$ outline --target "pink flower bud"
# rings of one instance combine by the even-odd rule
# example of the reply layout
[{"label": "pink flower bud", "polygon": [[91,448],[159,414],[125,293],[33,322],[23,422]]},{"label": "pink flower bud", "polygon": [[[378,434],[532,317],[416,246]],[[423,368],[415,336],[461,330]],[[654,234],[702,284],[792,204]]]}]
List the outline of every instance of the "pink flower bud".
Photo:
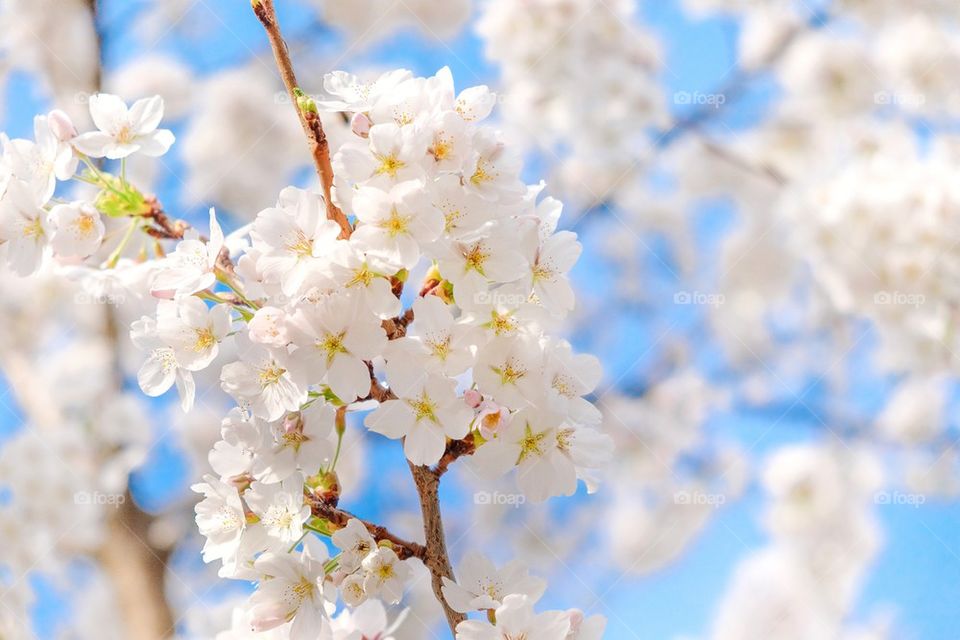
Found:
[{"label": "pink flower bud", "polygon": [[363,138],[367,138],[371,127],[372,123],[368,116],[364,113],[355,113],[351,121],[351,129],[354,134]]},{"label": "pink flower bud", "polygon": [[481,393],[473,389],[469,389],[464,394],[464,400],[468,407],[475,408],[479,407],[483,399],[483,397]]},{"label": "pink flower bud", "polygon": [[584,618],[583,612],[578,609],[571,609],[567,611],[567,616],[570,623],[570,632],[574,633],[578,632],[583,622]]},{"label": "pink flower bud", "polygon": [[77,136],[77,131],[70,118],[63,110],[55,109],[48,113],[48,125],[55,136],[62,142],[66,142]]}]

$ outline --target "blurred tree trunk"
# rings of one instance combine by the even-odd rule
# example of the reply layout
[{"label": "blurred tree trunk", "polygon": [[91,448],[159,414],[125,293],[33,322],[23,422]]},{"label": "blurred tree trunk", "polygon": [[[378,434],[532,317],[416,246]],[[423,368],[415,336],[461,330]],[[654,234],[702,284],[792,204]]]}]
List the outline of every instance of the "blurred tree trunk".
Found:
[{"label": "blurred tree trunk", "polygon": [[98,552],[97,557],[104,571],[112,581],[125,625],[124,637],[133,640],[159,640],[171,637],[174,631],[174,621],[165,594],[165,576],[169,550],[155,547],[149,541],[149,528],[154,518],[137,507],[128,489],[125,498],[108,520],[108,532],[104,544]]}]

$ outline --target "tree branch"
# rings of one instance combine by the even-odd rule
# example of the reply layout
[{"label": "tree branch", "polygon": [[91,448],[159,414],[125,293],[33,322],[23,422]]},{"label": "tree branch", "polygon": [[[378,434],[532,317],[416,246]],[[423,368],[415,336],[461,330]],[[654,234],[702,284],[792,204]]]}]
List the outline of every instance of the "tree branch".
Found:
[{"label": "tree branch", "polygon": [[331,195],[334,179],[328,142],[317,111],[310,100],[306,99],[299,87],[286,43],[283,38],[272,0],[252,0],[252,6],[255,14],[265,30],[282,80],[306,135],[315,167],[322,186],[328,219],[335,221],[341,228],[341,237],[345,239],[350,237],[352,229],[346,216],[334,203]]},{"label": "tree branch", "polygon": [[426,546],[424,562],[431,573],[431,584],[435,596],[442,607],[451,632],[455,634],[457,625],[466,619],[465,615],[454,610],[448,605],[442,592],[443,578],[455,579],[447,551],[438,494],[440,475],[428,467],[415,465],[407,461],[415,482],[420,500]]},{"label": "tree branch", "polygon": [[418,543],[403,539],[390,532],[386,527],[368,521],[358,517],[348,511],[336,507],[315,497],[308,497],[313,515],[328,521],[338,529],[346,526],[349,520],[356,519],[364,526],[377,542],[388,541],[394,546],[400,559],[415,557],[425,560],[426,556],[426,548]]}]

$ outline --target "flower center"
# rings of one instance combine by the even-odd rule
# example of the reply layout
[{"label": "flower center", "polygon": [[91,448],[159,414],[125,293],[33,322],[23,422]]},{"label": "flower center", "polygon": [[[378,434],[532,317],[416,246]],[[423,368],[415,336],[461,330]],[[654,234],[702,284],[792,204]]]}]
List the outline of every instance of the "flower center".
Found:
[{"label": "flower center", "polygon": [[295,254],[299,257],[310,257],[313,253],[313,243],[312,239],[308,238],[304,232],[298,229],[296,233],[296,237],[294,241],[290,243],[286,246],[287,250]]},{"label": "flower center", "polygon": [[525,432],[523,437],[520,442],[521,449],[519,454],[518,463],[532,456],[542,456],[544,452],[542,445],[546,435],[546,431],[537,433],[533,433],[528,421],[525,427]]},{"label": "flower center", "polygon": [[416,400],[407,400],[407,402],[414,411],[417,422],[425,419],[430,421],[436,423],[437,419],[435,414],[436,404],[428,397],[426,393],[422,393]]},{"label": "flower center", "polygon": [[118,142],[122,144],[128,144],[132,142],[135,136],[129,124],[125,124],[118,130],[115,137]]},{"label": "flower center", "polygon": [[500,376],[502,385],[515,385],[519,379],[525,376],[527,372],[526,369],[520,366],[516,366],[512,360],[507,360],[502,368],[498,368],[492,367],[492,370]]},{"label": "flower center", "polygon": [[272,385],[277,384],[286,372],[287,371],[274,363],[259,371],[259,380],[262,388]]},{"label": "flower center", "polygon": [[364,263],[360,268],[355,271],[353,277],[346,285],[347,288],[359,285],[364,287],[368,287],[376,276],[374,273],[369,270],[368,266]]},{"label": "flower center", "polygon": [[95,220],[93,216],[88,214],[81,214],[73,223],[79,234],[83,236],[88,236],[94,231],[95,225]]},{"label": "flower center", "polygon": [[453,145],[452,138],[448,136],[444,136],[442,132],[438,132],[435,138],[434,143],[428,151],[432,155],[433,155],[436,161],[441,161],[450,157],[452,153]]},{"label": "flower center", "polygon": [[343,343],[346,333],[344,330],[336,334],[330,333],[325,334],[324,338],[317,344],[317,348],[325,353],[328,367],[331,365],[335,357],[339,354],[349,353]]},{"label": "flower center", "polygon": [[374,173],[377,175],[387,175],[392,178],[395,178],[399,170],[403,169],[406,165],[406,163],[400,160],[393,154],[385,156],[379,156],[380,164]]},{"label": "flower center", "polygon": [[486,182],[492,181],[495,177],[495,174],[489,173],[486,167],[487,162],[481,158],[477,163],[475,171],[471,177],[470,180],[473,184],[478,186]]},{"label": "flower center", "polygon": [[488,252],[484,250],[482,243],[477,243],[464,253],[464,257],[467,270],[472,270],[476,271],[482,275],[485,275],[483,270],[485,262],[489,256]]},{"label": "flower center", "polygon": [[25,238],[32,238],[39,239],[45,236],[40,217],[29,220],[22,226],[22,233]]},{"label": "flower center", "polygon": [[381,225],[387,232],[391,238],[395,237],[401,234],[407,234],[409,227],[409,218],[400,215],[395,208],[392,209],[389,217]]},{"label": "flower center", "polygon": [[194,352],[201,353],[208,350],[217,343],[216,338],[211,328],[208,327],[195,330],[196,338],[193,348]]}]

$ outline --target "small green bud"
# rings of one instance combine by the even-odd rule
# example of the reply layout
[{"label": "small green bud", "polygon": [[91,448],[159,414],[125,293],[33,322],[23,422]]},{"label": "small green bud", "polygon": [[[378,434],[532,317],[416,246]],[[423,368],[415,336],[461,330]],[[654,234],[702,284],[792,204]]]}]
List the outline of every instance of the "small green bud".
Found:
[{"label": "small green bud", "polygon": [[117,178],[105,175],[104,179],[109,186],[101,190],[97,196],[94,203],[97,210],[104,215],[111,217],[130,217],[144,215],[151,211],[152,206],[141,192],[131,185],[125,184]]},{"label": "small green bud", "polygon": [[315,101],[311,97],[307,95],[299,88],[294,88],[294,94],[298,108],[303,114],[312,113],[316,114],[318,111]]}]

